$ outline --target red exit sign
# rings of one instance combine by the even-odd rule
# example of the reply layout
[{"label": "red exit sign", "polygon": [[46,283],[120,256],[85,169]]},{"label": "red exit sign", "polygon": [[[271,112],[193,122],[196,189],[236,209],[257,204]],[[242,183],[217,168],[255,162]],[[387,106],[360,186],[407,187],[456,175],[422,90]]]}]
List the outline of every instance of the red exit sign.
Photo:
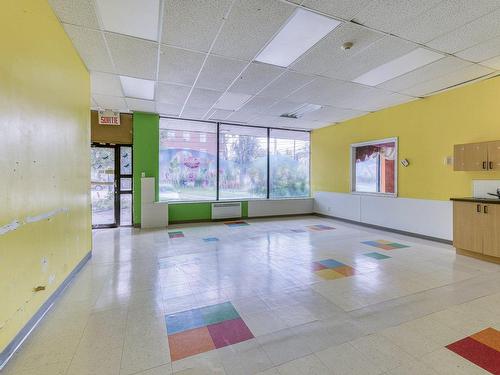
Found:
[{"label": "red exit sign", "polygon": [[119,112],[109,111],[111,110],[107,110],[103,111],[99,111],[98,114],[98,124],[101,125],[120,125],[120,116]]}]

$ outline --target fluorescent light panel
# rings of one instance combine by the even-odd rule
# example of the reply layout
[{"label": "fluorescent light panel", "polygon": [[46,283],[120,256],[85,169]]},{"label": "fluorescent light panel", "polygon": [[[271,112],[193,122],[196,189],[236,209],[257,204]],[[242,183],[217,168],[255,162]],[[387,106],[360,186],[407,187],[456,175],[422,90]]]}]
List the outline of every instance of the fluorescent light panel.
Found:
[{"label": "fluorescent light panel", "polygon": [[299,118],[303,116],[304,114],[312,112],[318,110],[323,107],[321,105],[313,104],[306,103],[289,113],[284,113],[286,114],[281,115],[281,117],[298,119]]},{"label": "fluorescent light panel", "polygon": [[382,83],[407,73],[445,57],[442,54],[422,48],[417,48],[411,52],[371,70],[356,78],[353,82],[354,82],[370,86],[376,86]]},{"label": "fluorescent light panel", "polygon": [[124,76],[120,76],[120,78],[123,90],[126,97],[141,99],[150,100],[154,100],[155,86],[155,82],[150,80],[141,79]]},{"label": "fluorescent light panel", "polygon": [[339,25],[339,21],[299,8],[298,8],[284,26],[257,57],[255,60],[261,62],[284,67],[287,67],[298,58]]},{"label": "fluorescent light panel", "polygon": [[105,30],[149,40],[158,41],[159,11],[160,13],[159,0],[96,0],[97,7]]},{"label": "fluorescent light panel", "polygon": [[214,106],[214,108],[220,109],[231,110],[236,110],[242,105],[249,99],[251,98],[251,95],[231,92],[227,92],[222,95]]}]

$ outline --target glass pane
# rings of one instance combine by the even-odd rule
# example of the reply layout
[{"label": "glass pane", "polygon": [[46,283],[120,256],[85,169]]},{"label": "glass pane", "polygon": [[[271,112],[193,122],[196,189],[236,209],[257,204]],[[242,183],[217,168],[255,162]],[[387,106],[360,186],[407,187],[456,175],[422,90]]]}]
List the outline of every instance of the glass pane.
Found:
[{"label": "glass pane", "polygon": [[121,178],[120,181],[120,190],[123,191],[132,191],[132,178]]},{"label": "glass pane", "polygon": [[354,168],[355,182],[354,191],[359,192],[386,193],[395,193],[395,172],[397,155],[396,154],[396,143],[393,141],[384,143],[364,145],[355,148],[355,164]]},{"label": "glass pane", "polygon": [[120,197],[120,224],[121,226],[132,225],[132,194],[121,194]]},{"label": "glass pane", "polygon": [[114,187],[115,167],[114,148],[91,147],[91,188],[92,210],[92,221],[93,225],[115,224],[114,199]]},{"label": "glass pane", "polygon": [[120,149],[120,174],[132,174],[132,148],[127,146],[121,146]]},{"label": "glass pane", "polygon": [[302,132],[271,129],[270,134],[270,198],[301,197],[309,196],[310,192],[309,174],[310,164],[310,139],[309,141],[310,134],[307,132]]},{"label": "glass pane", "polygon": [[220,125],[219,166],[219,193],[221,199],[260,198],[267,198],[267,129],[251,127],[227,125]]},{"label": "glass pane", "polygon": [[162,118],[160,122],[160,140],[159,173],[160,200],[216,200],[216,184],[217,162],[216,158],[217,144],[217,125],[212,123]]}]

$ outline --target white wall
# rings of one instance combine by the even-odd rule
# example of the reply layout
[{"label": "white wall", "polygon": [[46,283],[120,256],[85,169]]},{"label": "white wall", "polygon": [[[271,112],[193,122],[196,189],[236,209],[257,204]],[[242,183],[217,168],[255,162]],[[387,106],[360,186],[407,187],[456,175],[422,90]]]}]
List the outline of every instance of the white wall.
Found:
[{"label": "white wall", "polygon": [[453,223],[452,208],[452,201],[381,197],[365,195],[358,195],[345,193],[317,192],[314,198],[314,212],[327,215],[379,226],[430,236],[447,240],[452,240],[452,227]]},{"label": "white wall", "polygon": [[313,212],[313,198],[306,198],[304,199],[294,199],[272,200],[252,200],[248,201],[248,216],[251,217],[270,216],[279,215],[285,215],[308,214]]}]

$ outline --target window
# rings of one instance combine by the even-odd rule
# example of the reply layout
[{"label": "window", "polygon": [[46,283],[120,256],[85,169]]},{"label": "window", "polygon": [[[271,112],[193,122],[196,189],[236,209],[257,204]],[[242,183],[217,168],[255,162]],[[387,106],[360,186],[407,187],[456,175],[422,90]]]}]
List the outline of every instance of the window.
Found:
[{"label": "window", "polygon": [[[216,200],[217,165],[217,125],[213,123],[162,118],[160,124],[159,184],[160,200]],[[170,137],[176,131],[182,131],[182,138]],[[206,142],[198,142],[201,138],[200,134],[204,135]]]},{"label": "window", "polygon": [[309,133],[276,129],[271,129],[270,132],[270,197],[275,198],[298,197],[305,197],[309,196],[309,154],[310,141]]},{"label": "window", "polygon": [[267,128],[262,128],[221,124],[219,132],[219,199],[259,198],[267,198]]},{"label": "window", "polygon": [[310,180],[309,176],[310,164],[310,132],[208,122],[208,121],[160,118],[159,190],[160,200],[179,201],[225,200],[306,197],[310,197]]},{"label": "window", "polygon": [[352,159],[352,191],[358,193],[365,193],[397,196],[397,161],[398,157],[397,152],[397,138],[391,138],[382,140],[355,144],[351,145]]}]

